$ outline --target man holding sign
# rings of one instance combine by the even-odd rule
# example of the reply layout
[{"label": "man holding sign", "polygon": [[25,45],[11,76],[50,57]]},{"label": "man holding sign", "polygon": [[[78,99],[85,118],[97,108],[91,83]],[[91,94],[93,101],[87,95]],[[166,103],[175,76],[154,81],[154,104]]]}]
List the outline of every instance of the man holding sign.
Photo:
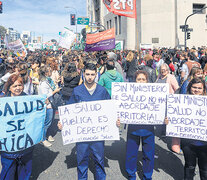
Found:
[{"label": "man holding sign", "polygon": [[[104,168],[104,141],[95,141],[91,142],[82,142],[76,143],[77,153],[77,161],[78,179],[87,179],[88,165],[89,155],[90,151],[92,151],[95,162],[95,171],[96,169],[95,175],[95,179],[100,180],[105,180],[106,178],[106,174]],[[81,85],[74,88],[73,92],[67,104],[71,104],[78,103],[86,101],[94,101],[110,99],[110,95],[108,93],[105,88],[95,83],[96,73],[97,75],[97,70],[96,65],[92,64],[93,63],[89,63],[85,65],[83,74],[85,78],[85,82]],[[58,125],[59,129],[62,129],[62,125],[59,121]]]}]

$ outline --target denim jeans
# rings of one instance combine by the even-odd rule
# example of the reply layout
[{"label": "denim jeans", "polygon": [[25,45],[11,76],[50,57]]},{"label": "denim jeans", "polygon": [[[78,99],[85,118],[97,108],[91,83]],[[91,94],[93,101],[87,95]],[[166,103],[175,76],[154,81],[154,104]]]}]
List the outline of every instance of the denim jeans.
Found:
[{"label": "denim jeans", "polygon": [[51,124],[53,119],[53,109],[52,108],[48,108],[46,111],[46,117],[44,127],[44,133],[43,140],[47,139],[46,138],[47,131]]}]

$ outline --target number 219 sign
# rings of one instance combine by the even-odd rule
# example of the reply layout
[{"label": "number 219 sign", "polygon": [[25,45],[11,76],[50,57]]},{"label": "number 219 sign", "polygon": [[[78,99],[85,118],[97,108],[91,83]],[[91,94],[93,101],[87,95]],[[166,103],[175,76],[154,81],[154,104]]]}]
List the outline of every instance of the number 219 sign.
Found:
[{"label": "number 219 sign", "polygon": [[136,18],[136,0],[103,0],[103,2],[109,11],[117,15],[130,17],[132,18]]}]

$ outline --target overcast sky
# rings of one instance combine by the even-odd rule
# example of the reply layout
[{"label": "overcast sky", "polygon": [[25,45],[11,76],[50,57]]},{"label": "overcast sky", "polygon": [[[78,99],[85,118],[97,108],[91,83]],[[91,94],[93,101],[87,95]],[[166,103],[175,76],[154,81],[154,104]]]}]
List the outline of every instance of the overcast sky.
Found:
[{"label": "overcast sky", "polygon": [[[0,25],[1,25],[7,28],[12,27],[20,33],[23,31],[31,31],[33,35],[38,36],[43,36],[44,41],[51,40],[53,38],[58,40],[59,38],[58,33],[62,31],[64,27],[68,27],[69,29],[73,29],[75,33],[75,26],[70,26],[70,13],[76,13],[72,8],[64,8],[65,6],[72,7],[77,9],[77,15],[78,17],[82,16],[86,17],[86,0],[0,0],[3,4],[3,14],[0,14]],[[78,31],[79,33],[84,26],[78,25]]]}]

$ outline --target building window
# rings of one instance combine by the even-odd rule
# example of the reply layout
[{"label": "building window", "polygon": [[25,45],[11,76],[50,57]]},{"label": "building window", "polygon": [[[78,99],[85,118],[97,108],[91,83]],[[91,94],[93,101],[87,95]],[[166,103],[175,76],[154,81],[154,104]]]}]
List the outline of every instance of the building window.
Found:
[{"label": "building window", "polygon": [[[206,13],[206,9],[201,10],[201,9],[205,7],[205,4],[193,4],[193,13],[195,13],[196,11],[198,15],[199,14],[205,14]],[[200,10],[200,13],[199,11]],[[197,12],[197,11],[198,11],[198,12]]]},{"label": "building window", "polygon": [[119,24],[119,29],[118,27],[119,30],[119,34],[121,34],[121,16],[118,16]]},{"label": "building window", "polygon": [[152,38],[152,43],[155,43],[153,44],[158,43],[159,43],[159,38]]},{"label": "building window", "polygon": [[107,21],[107,29],[109,29],[109,21]]},{"label": "building window", "polygon": [[206,25],[207,23],[207,14],[206,16]]},{"label": "building window", "polygon": [[109,27],[111,30],[112,26],[112,22],[113,21],[109,20]]},{"label": "building window", "polygon": [[118,34],[118,30],[117,17],[115,17],[115,34],[117,35]]}]

